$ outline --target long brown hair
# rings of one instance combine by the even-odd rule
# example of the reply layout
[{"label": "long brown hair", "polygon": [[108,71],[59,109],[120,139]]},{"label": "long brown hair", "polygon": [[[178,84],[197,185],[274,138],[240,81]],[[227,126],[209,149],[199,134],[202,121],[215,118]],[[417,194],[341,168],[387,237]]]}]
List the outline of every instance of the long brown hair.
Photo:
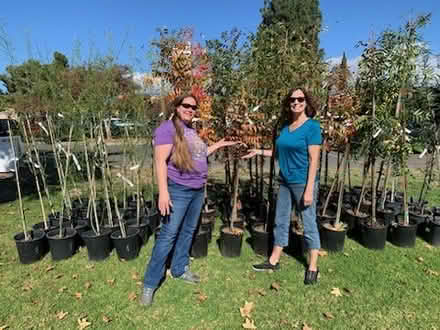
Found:
[{"label": "long brown hair", "polygon": [[282,103],[282,109],[279,121],[282,125],[282,127],[288,125],[293,122],[292,112],[290,108],[290,97],[294,91],[299,90],[303,92],[305,98],[306,104],[305,114],[310,118],[313,118],[317,113],[316,106],[313,99],[305,88],[301,87],[294,87],[289,90]]},{"label": "long brown hair", "polygon": [[187,94],[176,97],[171,103],[171,110],[173,115],[172,119],[171,119],[176,130],[176,134],[174,138],[174,150],[171,159],[175,165],[179,170],[187,172],[194,171],[194,167],[191,155],[188,144],[184,136],[184,132],[183,123],[180,118],[178,114],[177,109],[182,103],[186,98],[192,98],[195,100],[197,107],[199,104],[197,98],[191,94]]}]

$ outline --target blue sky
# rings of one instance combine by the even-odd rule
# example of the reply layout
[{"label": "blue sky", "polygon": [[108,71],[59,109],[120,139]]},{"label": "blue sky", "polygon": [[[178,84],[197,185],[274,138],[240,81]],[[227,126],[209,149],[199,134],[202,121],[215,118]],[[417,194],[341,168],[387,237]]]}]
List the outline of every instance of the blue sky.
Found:
[{"label": "blue sky", "polygon": [[[0,24],[4,29],[14,48],[14,52],[6,52],[0,48],[0,72],[4,72],[6,66],[12,62],[20,63],[32,56],[43,61],[50,61],[55,50],[62,52],[71,60],[75,49],[80,49],[81,59],[86,60],[92,48],[94,53],[107,54],[111,51],[120,58],[122,63],[133,65],[136,71],[148,71],[147,51],[150,40],[156,36],[156,28],[166,26],[171,30],[186,26],[194,27],[196,38],[201,40],[219,37],[221,32],[236,27],[248,32],[254,32],[261,20],[259,9],[263,6],[264,0],[222,0],[218,1],[196,0],[189,1],[169,0],[156,1],[140,0],[113,1],[95,0],[58,1],[50,0],[35,1],[23,0],[15,0],[2,3],[0,14]],[[421,0],[417,1],[401,0],[321,0],[321,8],[325,28],[320,37],[327,58],[334,58],[340,56],[344,50],[350,59],[355,59],[362,52],[354,46],[360,40],[367,40],[372,32],[379,33],[385,28],[399,26],[408,18],[420,13],[433,12],[432,23],[424,31],[424,37],[435,53],[440,53],[440,0]]]}]

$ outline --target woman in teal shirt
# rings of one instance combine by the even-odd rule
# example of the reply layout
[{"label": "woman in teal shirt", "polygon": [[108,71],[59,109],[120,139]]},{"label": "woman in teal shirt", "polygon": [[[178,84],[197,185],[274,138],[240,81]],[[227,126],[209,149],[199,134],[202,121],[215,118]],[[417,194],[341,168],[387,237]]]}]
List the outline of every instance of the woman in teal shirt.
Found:
[{"label": "woman in teal shirt", "polygon": [[[319,122],[311,118],[316,115],[316,111],[305,89],[301,88],[292,88],[284,101],[281,119],[285,121],[275,145],[275,156],[279,163],[280,171],[280,187],[277,200],[274,233],[274,245],[271,255],[266,262],[252,266],[255,271],[276,270],[280,268],[279,262],[283,248],[288,245],[290,222],[293,202],[301,214],[304,225],[304,238],[309,252],[308,261],[308,266],[305,273],[304,281],[306,285],[316,283],[319,271],[317,265],[320,240],[316,217],[316,207],[318,187],[318,183],[316,179],[320,152],[320,146],[322,142],[320,126]],[[272,150],[253,149],[243,158],[249,158],[255,155],[272,156]]]}]

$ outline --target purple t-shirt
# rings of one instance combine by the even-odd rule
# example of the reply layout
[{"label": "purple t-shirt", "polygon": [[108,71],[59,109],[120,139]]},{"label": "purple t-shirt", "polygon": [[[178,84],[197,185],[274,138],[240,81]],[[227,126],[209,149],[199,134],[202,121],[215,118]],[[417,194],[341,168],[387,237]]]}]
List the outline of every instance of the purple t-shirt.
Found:
[{"label": "purple t-shirt", "polygon": [[[190,172],[182,171],[175,167],[170,157],[167,162],[168,166],[168,178],[176,183],[193,188],[202,188],[206,182],[208,174],[207,155],[207,146],[200,138],[194,129],[183,125],[184,129],[184,136],[187,142],[192,158],[194,170]],[[169,120],[164,122],[154,131],[154,145],[174,144],[174,137],[176,133],[173,121]]]}]

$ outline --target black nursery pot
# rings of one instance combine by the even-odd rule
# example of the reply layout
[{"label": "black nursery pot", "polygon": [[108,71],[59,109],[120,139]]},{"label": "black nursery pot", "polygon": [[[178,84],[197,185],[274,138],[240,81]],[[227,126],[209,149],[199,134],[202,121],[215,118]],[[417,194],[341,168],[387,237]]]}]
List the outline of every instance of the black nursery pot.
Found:
[{"label": "black nursery pot", "polygon": [[272,233],[264,230],[264,224],[260,224],[256,223],[252,228],[252,247],[255,253],[259,255],[265,256],[269,256],[271,254],[272,250]]},{"label": "black nursery pot", "polygon": [[75,230],[70,228],[63,229],[64,233],[63,237],[59,237],[59,230],[57,229],[51,231],[47,233],[52,260],[56,261],[71,258],[69,257],[73,256],[76,250],[75,238],[77,234]]},{"label": "black nursery pot", "polygon": [[74,229],[75,229],[77,233],[76,238],[76,248],[85,246],[85,243],[81,236],[82,233],[89,230],[89,224],[87,220],[84,220],[80,219],[75,221],[75,225]]},{"label": "black nursery pot", "polygon": [[338,231],[329,229],[325,224],[321,226],[320,231],[321,244],[322,248],[330,252],[342,252],[344,248],[345,238],[346,234],[346,230]]},{"label": "black nursery pot", "polygon": [[20,263],[25,264],[29,264],[33,263],[42,259],[48,251],[47,239],[45,233],[42,231],[30,231],[26,232],[31,236],[31,239],[26,241],[24,233],[22,232],[15,235],[14,238]]},{"label": "black nursery pot", "polygon": [[395,218],[396,218],[394,209],[385,207],[385,209],[379,208],[376,209],[376,214],[378,218],[383,219],[383,224],[387,226],[392,224],[395,220]]},{"label": "black nursery pot", "polygon": [[369,249],[378,250],[382,250],[385,248],[387,236],[388,229],[388,225],[377,224],[374,226],[372,226],[367,223],[364,223],[360,225],[361,232],[360,237],[361,244],[365,247]]},{"label": "black nursery pot", "polygon": [[42,231],[47,233],[48,232],[57,228],[58,228],[58,225],[54,225],[50,220],[48,223],[48,229],[45,229],[45,227],[44,222],[42,222],[36,223],[32,225],[32,230],[35,231]]},{"label": "black nursery pot", "polygon": [[238,257],[241,255],[241,251],[243,236],[243,230],[238,228],[235,229],[240,232],[236,234],[223,231],[229,228],[228,226],[222,226],[221,228],[219,244],[221,254],[225,257]]},{"label": "black nursery pot", "polygon": [[413,247],[415,246],[417,230],[417,223],[411,222],[408,226],[406,226],[399,224],[395,226],[391,226],[389,230],[389,239],[392,244],[401,247]]},{"label": "black nursery pot", "polygon": [[96,235],[94,231],[90,230],[82,233],[82,238],[87,246],[88,256],[89,260],[94,261],[98,261],[106,259],[110,255],[112,248],[112,243],[110,238],[111,230],[107,229],[102,229],[100,235]]},{"label": "black nursery pot", "polygon": [[138,226],[136,218],[131,218],[126,221],[126,225],[130,228],[135,228],[139,230],[138,238],[139,236],[141,246],[147,244],[148,240],[152,233],[148,222],[148,218],[144,217],[140,217],[140,221]]},{"label": "black nursery pot", "polygon": [[[429,221],[431,222],[427,223],[425,227],[424,238],[428,243],[434,246],[440,246],[440,221]],[[437,217],[439,216],[435,216],[434,219]]]},{"label": "black nursery pot", "polygon": [[116,231],[111,234],[111,239],[118,255],[119,259],[130,260],[134,259],[138,256],[140,248],[139,229],[130,227],[126,228],[126,237],[124,238],[121,233],[121,231]]},{"label": "black nursery pot", "polygon": [[195,233],[192,243],[191,250],[191,256],[195,258],[197,258],[206,257],[208,253],[208,246],[209,232],[200,228],[200,230]]}]

